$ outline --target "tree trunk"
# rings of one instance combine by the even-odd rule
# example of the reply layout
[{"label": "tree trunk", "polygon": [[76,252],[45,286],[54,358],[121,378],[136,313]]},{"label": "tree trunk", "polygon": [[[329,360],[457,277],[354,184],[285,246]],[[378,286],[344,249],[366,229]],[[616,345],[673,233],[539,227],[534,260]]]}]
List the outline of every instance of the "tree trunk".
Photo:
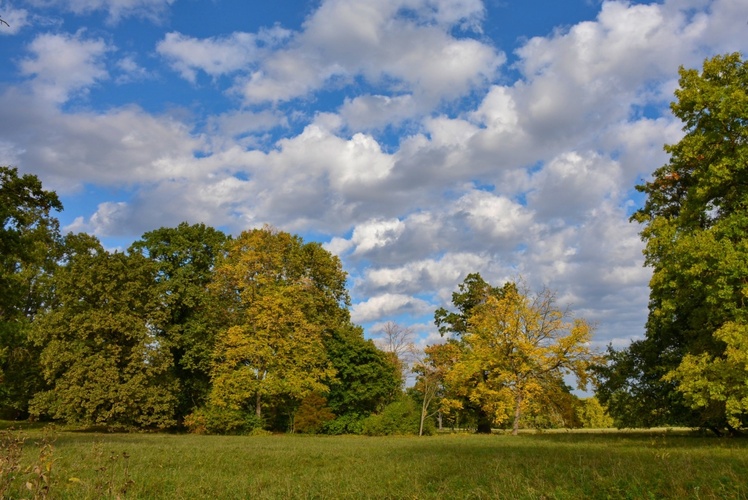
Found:
[{"label": "tree trunk", "polygon": [[259,390],[256,394],[255,408],[256,416],[258,420],[258,422],[261,418],[261,396],[259,392]]},{"label": "tree trunk", "polygon": [[516,398],[515,405],[514,419],[513,424],[512,435],[516,435],[518,434],[520,418],[521,418],[521,411],[522,395],[518,394]]},{"label": "tree trunk", "polygon": [[487,413],[481,408],[478,408],[478,420],[476,433],[480,434],[491,434],[492,430],[492,422]]}]

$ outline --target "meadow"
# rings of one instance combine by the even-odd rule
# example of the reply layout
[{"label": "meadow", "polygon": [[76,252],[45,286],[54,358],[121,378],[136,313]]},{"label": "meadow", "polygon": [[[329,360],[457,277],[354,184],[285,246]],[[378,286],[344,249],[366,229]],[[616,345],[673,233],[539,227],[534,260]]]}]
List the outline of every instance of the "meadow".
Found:
[{"label": "meadow", "polygon": [[[442,434],[430,437],[390,437],[273,435],[265,436],[209,436],[166,434],[117,434],[26,429],[2,432],[0,495],[9,498],[113,498],[268,498],[560,498],[748,498],[748,439],[722,439],[683,432],[556,432],[503,435]],[[13,472],[7,457],[19,437],[26,437],[17,471]]]}]

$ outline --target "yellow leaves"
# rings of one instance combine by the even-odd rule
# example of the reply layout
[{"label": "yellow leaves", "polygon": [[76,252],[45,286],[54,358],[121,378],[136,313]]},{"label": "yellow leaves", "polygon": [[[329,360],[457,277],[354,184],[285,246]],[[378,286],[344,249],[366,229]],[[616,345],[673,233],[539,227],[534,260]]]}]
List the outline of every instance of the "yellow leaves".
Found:
[{"label": "yellow leaves", "polygon": [[517,415],[548,391],[548,384],[555,384],[566,371],[576,373],[581,381],[585,383],[587,369],[593,357],[589,347],[592,328],[586,321],[569,317],[569,313],[555,306],[555,295],[548,289],[532,295],[524,288],[508,285],[500,294],[486,297],[483,303],[474,308],[468,320],[468,330],[462,337],[463,347],[458,358],[446,374],[445,380],[455,394],[466,396],[472,402],[478,404],[498,423],[505,421],[512,415]]}]

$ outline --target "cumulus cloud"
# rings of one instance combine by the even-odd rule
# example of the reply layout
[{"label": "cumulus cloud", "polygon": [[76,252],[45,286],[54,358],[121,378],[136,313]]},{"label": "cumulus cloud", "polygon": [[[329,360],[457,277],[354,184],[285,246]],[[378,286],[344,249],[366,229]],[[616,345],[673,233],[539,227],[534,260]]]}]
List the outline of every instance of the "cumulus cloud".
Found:
[{"label": "cumulus cloud", "polygon": [[403,314],[410,314],[418,316],[428,313],[433,310],[433,306],[424,300],[403,294],[382,294],[356,304],[351,309],[351,317],[354,322],[359,323],[366,323],[379,318],[388,317],[394,317]]},{"label": "cumulus cloud", "polygon": [[[351,276],[354,321],[368,324],[409,317],[428,335],[435,333],[429,321],[436,307],[450,304],[451,294],[468,273],[477,271],[495,285],[521,276],[534,288],[546,286],[559,291],[559,301],[599,325],[597,343],[620,343],[641,333],[646,315],[649,272],[643,265],[638,228],[627,220],[637,201],[632,186],[668,160],[661,145],[679,140],[682,126],[666,112],[680,64],[696,68],[713,51],[748,50],[744,36],[748,5],[738,0],[668,0],[654,4],[604,1],[596,18],[522,42],[515,52],[516,81],[498,73],[506,58],[480,33],[485,4],[477,0],[323,0],[296,32],[281,28],[203,38],[174,31],[164,36],[155,50],[180,77],[195,84],[205,74],[218,91],[243,99],[243,105],[201,118],[198,126],[183,115],[152,114],[136,106],[60,111],[61,105],[109,78],[104,59],[116,53],[118,72],[145,79],[144,58],[118,54],[105,42],[86,34],[37,36],[20,66],[34,93],[8,87],[1,96],[0,156],[28,168],[39,168],[45,183],[71,190],[84,185],[127,186],[133,197],[105,201],[69,226],[103,235],[139,235],[157,225],[173,225],[181,221],[203,222],[235,232],[269,222],[285,230],[312,234],[341,257]],[[71,2],[75,9],[104,10],[122,16],[169,6],[170,1]]]},{"label": "cumulus cloud", "polygon": [[289,36],[290,32],[279,27],[263,30],[257,35],[249,33],[232,33],[231,35],[206,39],[200,39],[175,32],[167,33],[164,39],[158,43],[156,48],[157,52],[167,59],[174,70],[190,82],[195,83],[198,71],[202,71],[214,78],[241,70],[256,62],[260,55],[279,43]]},{"label": "cumulus cloud", "polygon": [[43,34],[36,37],[28,47],[31,57],[21,60],[20,67],[22,74],[33,78],[32,87],[39,98],[58,104],[65,102],[74,94],[85,94],[88,88],[97,82],[108,78],[103,58],[110,49],[102,39],[85,39],[83,31],[73,35],[65,34]]}]

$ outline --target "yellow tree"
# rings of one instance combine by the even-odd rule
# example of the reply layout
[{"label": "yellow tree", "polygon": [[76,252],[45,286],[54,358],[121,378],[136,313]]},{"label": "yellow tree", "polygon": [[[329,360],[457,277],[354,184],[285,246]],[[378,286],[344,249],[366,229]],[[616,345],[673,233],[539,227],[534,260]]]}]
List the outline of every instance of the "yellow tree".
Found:
[{"label": "yellow tree", "polygon": [[586,384],[588,368],[594,357],[589,346],[592,328],[585,320],[571,317],[568,311],[557,307],[554,293],[546,289],[534,295],[512,283],[507,283],[498,294],[489,296],[472,310],[468,320],[460,357],[446,376],[447,383],[472,402],[481,406],[497,424],[513,419],[513,434],[517,434],[523,411],[542,400],[548,391],[559,384],[565,373],[574,373],[582,386]]},{"label": "yellow tree", "polygon": [[230,326],[218,335],[212,371],[212,388],[208,399],[212,405],[233,410],[253,410],[259,421],[263,404],[284,399],[298,402],[312,392],[327,392],[327,381],[334,377],[335,371],[326,356],[324,337],[339,324],[348,320],[348,311],[343,307],[348,301],[345,283],[346,276],[338,259],[315,244],[306,244],[298,237],[266,227],[243,233],[228,245],[228,250],[216,266],[212,288],[225,305]]}]

